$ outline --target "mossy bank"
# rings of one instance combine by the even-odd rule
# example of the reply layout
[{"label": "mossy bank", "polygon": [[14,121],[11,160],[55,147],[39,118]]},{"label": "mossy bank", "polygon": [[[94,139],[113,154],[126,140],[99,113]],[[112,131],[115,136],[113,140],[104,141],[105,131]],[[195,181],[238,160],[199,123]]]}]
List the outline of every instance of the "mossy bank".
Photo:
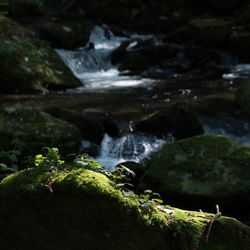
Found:
[{"label": "mossy bank", "polygon": [[[161,205],[154,205],[147,209],[141,203],[137,195],[130,191],[121,190],[107,175],[73,165],[62,165],[58,157],[55,161],[38,155],[37,160],[44,160],[43,165],[19,172],[4,179],[0,184],[0,248],[5,250],[14,249],[20,250],[29,249],[112,249],[122,250],[129,249],[160,249],[235,249],[250,250],[250,228],[231,218],[222,217],[216,220],[210,233],[208,243],[205,242],[209,223],[213,215],[181,210]],[[56,169],[52,166],[59,162],[60,168]]]}]

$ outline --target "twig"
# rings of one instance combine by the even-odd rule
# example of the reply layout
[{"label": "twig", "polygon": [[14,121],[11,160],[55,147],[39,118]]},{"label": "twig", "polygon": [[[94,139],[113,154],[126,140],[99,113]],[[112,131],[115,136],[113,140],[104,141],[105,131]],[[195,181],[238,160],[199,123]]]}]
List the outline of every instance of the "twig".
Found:
[{"label": "twig", "polygon": [[216,205],[216,213],[213,217],[209,223],[209,226],[207,231],[206,236],[205,242],[207,243],[209,239],[210,231],[211,233],[212,226],[216,219],[218,219],[220,217],[222,213],[220,212],[219,207],[220,206]]}]

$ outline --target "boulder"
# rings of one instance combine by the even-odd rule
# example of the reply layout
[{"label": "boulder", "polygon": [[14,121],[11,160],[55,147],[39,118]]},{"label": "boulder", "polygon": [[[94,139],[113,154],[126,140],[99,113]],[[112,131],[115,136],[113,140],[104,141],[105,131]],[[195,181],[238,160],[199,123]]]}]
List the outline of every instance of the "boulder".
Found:
[{"label": "boulder", "polygon": [[80,82],[63,62],[54,50],[46,43],[36,38],[34,34],[19,24],[5,17],[0,15],[0,66],[1,64],[0,73],[0,91],[3,92],[13,93],[18,92],[42,92],[47,90],[45,89],[59,89],[72,88],[81,86]]},{"label": "boulder", "polygon": [[57,108],[51,108],[47,110],[46,111],[55,117],[66,121],[70,123],[75,125],[80,130],[81,134],[81,138],[85,140],[88,140],[95,143],[96,144],[100,145],[103,139],[105,133],[107,133],[109,136],[114,137],[119,135],[119,129],[115,121],[110,118],[111,117],[105,116],[102,117],[98,116],[93,116],[87,115],[78,111],[71,110],[67,109]]},{"label": "boulder", "polygon": [[22,171],[5,178],[0,184],[0,228],[1,232],[0,241],[0,248],[5,250],[20,249],[86,249],[90,250],[99,249],[128,250],[126,249],[150,250],[207,249],[227,249],[248,250],[250,243],[250,228],[232,218],[222,217],[215,221],[211,230],[208,243],[205,242],[205,238],[208,233],[208,226],[214,215],[197,212],[189,212],[163,205],[152,204],[147,207],[143,206],[140,199],[132,192],[125,192],[116,187],[116,184],[103,174],[82,168],[66,166],[52,171],[42,166]]},{"label": "boulder", "polygon": [[42,33],[44,38],[50,42],[53,47],[58,48],[68,49],[72,49],[85,46],[88,42],[90,34],[90,27],[89,27],[82,21],[65,21],[57,22],[49,21],[42,26]]},{"label": "boulder", "polygon": [[0,149],[6,151],[11,150],[14,148],[20,151],[22,158],[29,155],[33,155],[39,153],[43,147],[58,147],[64,155],[69,153],[78,152],[80,148],[81,139],[81,135],[78,129],[73,125],[53,117],[47,113],[38,111],[29,107],[15,106],[5,106],[0,113]]},{"label": "boulder", "polygon": [[163,136],[172,133],[176,139],[181,139],[198,135],[202,134],[203,132],[202,126],[199,120],[194,108],[192,104],[186,103],[178,103],[168,106],[164,112],[155,114],[145,118],[144,120],[140,121],[136,124],[136,130],[141,132],[150,133],[159,136]]},{"label": "boulder", "polygon": [[197,43],[207,47],[214,48],[218,48],[222,47],[225,43],[231,31],[232,26],[231,22],[219,19],[211,18],[204,19],[202,18],[198,18],[200,19],[195,19],[191,21],[188,25],[188,34],[186,34]]},{"label": "boulder", "polygon": [[224,211],[237,212],[249,211],[250,203],[250,199],[249,195],[250,187],[249,177],[250,173],[250,148],[236,143],[225,137],[207,135],[209,136],[200,136],[175,142],[164,146],[160,152],[152,158],[144,175],[139,185],[141,189],[149,188],[161,194],[171,204],[176,204],[188,209],[211,209],[215,204],[219,204]]},{"label": "boulder", "polygon": [[242,110],[245,114],[250,115],[250,79],[246,80],[244,80],[240,85],[236,92],[235,93],[235,97],[236,101],[239,105]]},{"label": "boulder", "polygon": [[250,56],[249,58],[250,48],[250,32],[235,32],[229,37],[228,44],[228,50],[237,56],[238,56],[240,61],[243,62],[250,62]]}]

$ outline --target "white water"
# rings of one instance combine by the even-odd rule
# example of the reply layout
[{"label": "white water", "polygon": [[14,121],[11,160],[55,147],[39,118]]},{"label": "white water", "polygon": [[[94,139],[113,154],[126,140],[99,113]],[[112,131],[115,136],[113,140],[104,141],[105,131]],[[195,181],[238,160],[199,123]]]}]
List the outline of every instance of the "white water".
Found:
[{"label": "white water", "polygon": [[152,154],[160,149],[168,140],[158,139],[156,137],[148,135],[128,133],[118,138],[112,138],[107,135],[105,135],[102,143],[100,147],[100,155],[95,158],[100,164],[108,170],[112,171],[117,164],[127,161],[132,161],[143,164],[147,161]]},{"label": "white water", "polygon": [[236,66],[232,67],[231,72],[223,75],[223,78],[227,80],[232,80],[240,78],[241,79],[245,79],[249,78],[250,74],[250,64],[237,64]]},{"label": "white water", "polygon": [[[117,68],[111,64],[110,56],[113,51],[120,46],[122,42],[128,40],[128,38],[115,36],[107,29],[103,28],[97,25],[92,32],[89,41],[95,45],[95,49],[81,48],[72,51],[60,50],[56,50],[57,52],[63,60],[69,67],[76,77],[80,79],[84,86],[76,90],[76,92],[80,92],[85,89],[91,89],[96,90],[96,89],[119,88],[129,87],[146,86],[153,84],[153,80],[148,79],[140,77],[125,76],[121,76]],[[130,39],[134,39],[143,40],[147,39],[151,36],[131,35]],[[132,43],[130,47],[134,45],[136,43]]]}]

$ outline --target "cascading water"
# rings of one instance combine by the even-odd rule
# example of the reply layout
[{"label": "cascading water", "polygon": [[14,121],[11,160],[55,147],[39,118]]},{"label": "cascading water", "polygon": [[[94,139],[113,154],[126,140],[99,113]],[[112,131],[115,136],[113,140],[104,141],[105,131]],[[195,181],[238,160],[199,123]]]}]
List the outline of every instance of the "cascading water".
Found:
[{"label": "cascading water", "polygon": [[[96,89],[117,88],[139,86],[143,86],[151,84],[153,80],[143,78],[134,76],[122,76],[116,67],[111,64],[110,56],[113,51],[120,46],[122,42],[123,42],[129,39],[125,37],[118,37],[113,35],[113,33],[106,28],[103,28],[97,25],[93,30],[90,37],[89,43],[93,45],[94,48],[88,47],[82,48],[72,51],[60,50],[56,50],[57,52],[63,60],[70,68],[77,78],[79,78],[84,85],[84,87],[77,89],[78,93],[87,89],[91,89],[96,90]],[[145,40],[151,36],[131,35],[131,39],[136,39]]]},{"label": "cascading water", "polygon": [[98,162],[102,164],[107,170],[112,171],[117,164],[127,161],[132,161],[143,164],[148,160],[152,153],[158,151],[168,140],[159,139],[149,135],[128,133],[118,138],[112,138],[107,135],[105,135],[102,143],[100,149],[100,155],[95,158]]},{"label": "cascading water", "polygon": [[250,64],[238,64],[233,67],[232,66],[231,72],[223,75],[223,78],[228,80],[232,80],[240,78],[241,79],[245,79],[249,78],[250,74]]}]

